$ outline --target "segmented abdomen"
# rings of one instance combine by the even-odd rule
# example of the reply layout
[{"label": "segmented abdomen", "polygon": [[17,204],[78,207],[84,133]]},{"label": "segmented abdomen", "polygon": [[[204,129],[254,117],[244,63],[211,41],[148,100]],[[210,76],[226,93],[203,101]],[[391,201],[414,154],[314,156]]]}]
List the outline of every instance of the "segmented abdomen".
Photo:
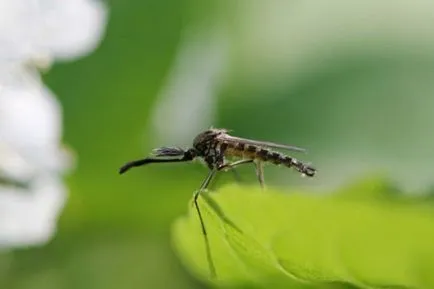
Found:
[{"label": "segmented abdomen", "polygon": [[276,165],[283,165],[287,167],[292,167],[301,173],[307,176],[311,177],[315,175],[316,171],[314,168],[308,165],[301,162],[296,159],[278,152],[274,151],[261,147],[248,144],[238,143],[222,143],[220,146],[221,151],[223,152],[226,157],[238,157],[246,159],[256,159],[265,162],[270,162]]}]

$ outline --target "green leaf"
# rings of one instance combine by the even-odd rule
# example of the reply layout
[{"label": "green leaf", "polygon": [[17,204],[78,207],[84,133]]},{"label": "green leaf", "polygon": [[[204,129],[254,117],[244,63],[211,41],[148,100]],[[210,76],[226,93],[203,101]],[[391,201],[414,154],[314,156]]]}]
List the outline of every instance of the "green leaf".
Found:
[{"label": "green leaf", "polygon": [[[395,190],[393,186],[371,179],[338,191],[334,194],[315,194],[299,191],[281,192],[269,189],[264,192],[255,187],[226,186],[218,192],[200,195],[199,202],[208,234],[212,257],[218,277],[211,279],[205,251],[205,244],[197,214],[193,206],[189,206],[189,215],[177,220],[173,228],[173,243],[183,262],[197,277],[221,285],[250,285],[273,288],[434,288],[434,211],[413,200],[387,201],[377,196],[393,196],[388,190]],[[360,198],[365,190],[366,198]]]}]

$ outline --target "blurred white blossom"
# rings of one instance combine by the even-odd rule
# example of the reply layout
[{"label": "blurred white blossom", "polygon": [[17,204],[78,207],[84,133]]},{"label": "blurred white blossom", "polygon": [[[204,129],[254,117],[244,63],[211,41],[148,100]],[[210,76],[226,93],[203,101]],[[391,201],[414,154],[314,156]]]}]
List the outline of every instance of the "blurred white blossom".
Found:
[{"label": "blurred white blossom", "polygon": [[54,95],[43,84],[37,68],[48,68],[55,60],[71,60],[91,52],[99,44],[105,29],[107,12],[102,2],[89,0],[0,0],[0,156],[2,160],[0,164],[0,248],[6,248],[42,244],[50,239],[55,231],[57,218],[67,197],[67,190],[62,181],[62,177],[72,165],[72,155],[62,146],[62,112],[61,107]]},{"label": "blurred white blossom", "polygon": [[72,59],[83,55],[93,50],[98,44],[105,26],[106,10],[102,3],[98,1],[86,0],[0,0],[0,61],[37,61],[50,62],[54,59]]}]

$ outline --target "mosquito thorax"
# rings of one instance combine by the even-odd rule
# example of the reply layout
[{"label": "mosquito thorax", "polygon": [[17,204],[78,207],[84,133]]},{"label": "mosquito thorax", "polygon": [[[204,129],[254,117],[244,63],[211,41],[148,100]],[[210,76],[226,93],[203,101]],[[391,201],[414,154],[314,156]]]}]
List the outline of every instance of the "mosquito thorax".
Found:
[{"label": "mosquito thorax", "polygon": [[209,151],[209,149],[217,144],[217,136],[224,134],[226,134],[227,130],[223,129],[213,129],[215,128],[204,131],[196,136],[193,142],[193,146],[199,154],[204,155]]}]

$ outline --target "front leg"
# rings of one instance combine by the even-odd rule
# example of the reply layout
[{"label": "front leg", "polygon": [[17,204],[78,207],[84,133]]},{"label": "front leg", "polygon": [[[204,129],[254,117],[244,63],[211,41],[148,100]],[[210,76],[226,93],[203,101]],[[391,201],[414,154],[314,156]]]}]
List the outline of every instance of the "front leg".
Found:
[{"label": "front leg", "polygon": [[213,279],[216,275],[216,271],[214,263],[212,258],[210,245],[206,228],[202,215],[198,202],[198,198],[200,194],[204,192],[208,187],[210,183],[215,176],[217,172],[218,171],[214,169],[209,172],[209,173],[198,190],[194,192],[193,199],[193,203],[195,207],[200,222],[202,233],[204,239],[205,245],[206,255],[208,263],[211,276]]}]

